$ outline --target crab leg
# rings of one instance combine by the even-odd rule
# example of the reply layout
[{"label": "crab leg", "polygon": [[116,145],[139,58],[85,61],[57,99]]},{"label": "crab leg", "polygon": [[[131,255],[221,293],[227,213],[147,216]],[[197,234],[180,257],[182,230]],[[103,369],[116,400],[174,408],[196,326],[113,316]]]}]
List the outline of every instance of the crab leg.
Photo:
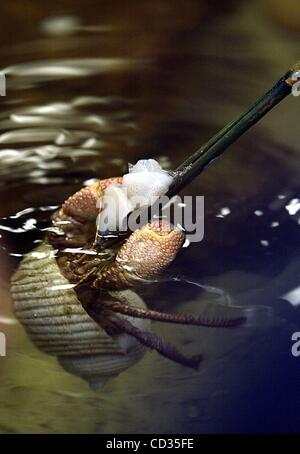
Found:
[{"label": "crab leg", "polygon": [[101,301],[101,306],[121,314],[139,318],[143,318],[150,319],[156,321],[166,322],[180,324],[217,328],[217,327],[226,328],[235,327],[242,324],[246,321],[246,317],[242,317],[227,319],[211,320],[196,318],[188,314],[177,314],[165,313],[157,311],[151,310],[146,310],[136,307],[131,306],[115,301]]},{"label": "crab leg", "polygon": [[[169,343],[164,341],[156,334],[141,330],[132,325],[128,320],[121,319],[113,314],[106,316],[111,324],[121,332],[133,337],[139,341],[143,345],[151,349],[156,351],[163,356],[177,363],[190,368],[197,369],[202,359],[202,355],[197,355],[189,357],[177,350],[176,347]],[[97,323],[105,330],[105,325],[103,328],[103,317],[92,310],[88,310],[90,314]],[[112,334],[109,331],[108,334]]]}]

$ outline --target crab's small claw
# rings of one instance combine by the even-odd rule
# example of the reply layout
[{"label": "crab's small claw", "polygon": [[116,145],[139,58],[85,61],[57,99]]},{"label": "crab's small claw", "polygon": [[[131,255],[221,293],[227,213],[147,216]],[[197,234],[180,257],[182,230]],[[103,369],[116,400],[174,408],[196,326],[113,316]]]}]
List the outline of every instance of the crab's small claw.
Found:
[{"label": "crab's small claw", "polygon": [[94,240],[96,232],[96,220],[101,208],[99,204],[106,188],[112,184],[121,184],[123,177],[116,177],[97,181],[89,186],[83,188],[68,198],[54,217],[52,229],[48,236],[50,243],[56,247],[64,247],[68,246],[77,247],[89,247],[91,242]]},{"label": "crab's small claw", "polygon": [[114,263],[100,270],[94,283],[94,287],[98,288],[103,287],[114,289],[128,288],[137,284],[138,280],[150,280],[164,271],[169,264],[173,261],[182,245],[184,238],[183,231],[162,219],[148,224],[133,233],[121,248],[117,255]]}]

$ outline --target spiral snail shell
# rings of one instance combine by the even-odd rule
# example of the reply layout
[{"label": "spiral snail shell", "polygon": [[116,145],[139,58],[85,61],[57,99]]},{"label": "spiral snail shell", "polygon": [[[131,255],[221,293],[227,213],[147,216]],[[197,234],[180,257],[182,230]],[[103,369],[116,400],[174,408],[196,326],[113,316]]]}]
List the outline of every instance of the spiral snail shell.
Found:
[{"label": "spiral snail shell", "polygon": [[[108,378],[121,372],[139,360],[143,355],[145,348],[133,338],[127,337],[127,343],[121,334],[114,339],[100,329],[96,322],[91,318],[83,308],[74,290],[66,279],[61,273],[56,261],[53,247],[44,242],[25,257],[12,278],[11,291],[14,302],[15,314],[25,328],[37,347],[45,352],[56,356],[65,370],[81,377],[87,381],[91,387],[97,388]],[[131,290],[116,291],[114,296],[138,307],[146,308],[141,298]],[[140,328],[145,329],[149,328],[149,320],[134,319],[133,323]]]}]

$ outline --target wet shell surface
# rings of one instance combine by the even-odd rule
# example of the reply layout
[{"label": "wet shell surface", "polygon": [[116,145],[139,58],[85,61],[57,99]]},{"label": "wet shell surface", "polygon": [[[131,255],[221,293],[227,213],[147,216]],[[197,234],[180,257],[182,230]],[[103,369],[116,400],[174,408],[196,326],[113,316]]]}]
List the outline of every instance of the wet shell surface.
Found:
[{"label": "wet shell surface", "polygon": [[[15,315],[25,328],[35,345],[41,350],[49,354],[55,355],[65,370],[83,378],[94,388],[98,387],[110,377],[119,373],[131,366],[143,356],[145,349],[133,338],[125,334],[113,338],[107,335],[85,311],[82,306],[73,287],[60,271],[55,258],[55,251],[52,246],[44,242],[23,258],[11,281],[11,291],[14,304]],[[130,289],[111,293],[120,300],[138,307],[145,308],[144,301]],[[137,327],[143,330],[149,330],[149,321],[123,316]]]}]

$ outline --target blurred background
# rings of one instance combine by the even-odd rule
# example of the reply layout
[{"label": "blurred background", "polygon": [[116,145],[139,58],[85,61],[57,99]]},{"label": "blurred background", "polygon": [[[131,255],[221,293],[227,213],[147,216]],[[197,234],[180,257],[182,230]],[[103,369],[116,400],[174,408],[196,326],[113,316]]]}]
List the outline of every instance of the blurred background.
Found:
[{"label": "blurred background", "polygon": [[29,252],[40,239],[54,209],[70,194],[94,178],[104,178],[124,173],[129,163],[141,158],[155,158],[166,168],[173,168],[267,89],[300,58],[300,12],[297,0],[225,1],[192,0],[138,1],[53,1],[49,3],[16,0],[1,4],[0,25],[0,67],[7,77],[7,95],[0,98],[0,264],[0,331],[7,335],[7,357],[0,357],[0,431],[4,433],[179,433],[298,432],[300,419],[300,360],[291,356],[292,332],[300,331],[299,194],[299,126],[300,98],[289,97],[207,169],[184,193],[205,196],[205,235],[203,241],[184,249],[169,271],[179,277],[179,283],[162,282],[140,290],[149,307],[177,311],[205,312],[206,304],[218,306],[214,296],[191,283],[211,286],[229,296],[230,304],[240,305],[249,311],[250,323],[245,327],[232,331],[154,325],[154,330],[191,353],[203,353],[205,360],[198,372],[188,370],[148,352],[141,362],[111,381],[96,394],[80,379],[66,373],[53,358],[38,351],[13,316],[8,279],[24,253]]}]

